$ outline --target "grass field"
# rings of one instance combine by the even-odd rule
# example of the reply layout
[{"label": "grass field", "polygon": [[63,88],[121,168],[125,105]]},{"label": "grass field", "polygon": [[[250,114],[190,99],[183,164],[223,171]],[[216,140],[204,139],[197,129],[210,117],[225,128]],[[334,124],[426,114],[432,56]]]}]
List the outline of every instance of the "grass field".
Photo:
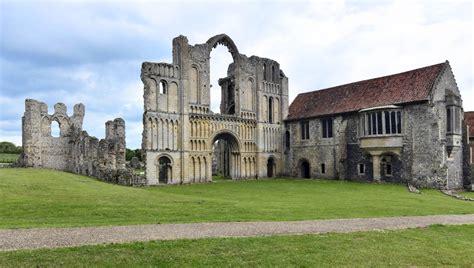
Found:
[{"label": "grass field", "polygon": [[17,160],[19,155],[17,154],[10,154],[0,153],[0,163],[13,163]]},{"label": "grass field", "polygon": [[213,183],[175,186],[134,188],[104,183],[88,177],[51,170],[2,168],[0,172],[0,228],[12,228],[115,225],[182,222],[251,221],[274,221],[343,218],[446,214],[461,214],[474,213],[474,202],[461,201],[447,196],[434,190],[424,190],[422,195],[408,193],[404,185],[387,184],[383,185],[321,180],[285,179],[276,179],[253,181],[230,181],[226,180]]},{"label": "grass field", "polygon": [[474,198],[474,192],[465,192],[461,193],[461,194],[467,197],[469,197]]},{"label": "grass field", "polygon": [[0,265],[6,267],[29,267],[60,266],[65,267],[83,266],[131,267],[129,266],[216,267],[242,266],[251,267],[259,266],[272,267],[318,267],[351,266],[376,267],[399,266],[407,267],[422,266],[426,267],[443,266],[472,267],[474,262],[474,225],[456,226],[443,226],[438,225],[427,228],[392,231],[378,231],[341,234],[259,237],[255,238],[233,238],[163,241],[78,247],[74,248],[48,249],[26,251],[0,252]]}]

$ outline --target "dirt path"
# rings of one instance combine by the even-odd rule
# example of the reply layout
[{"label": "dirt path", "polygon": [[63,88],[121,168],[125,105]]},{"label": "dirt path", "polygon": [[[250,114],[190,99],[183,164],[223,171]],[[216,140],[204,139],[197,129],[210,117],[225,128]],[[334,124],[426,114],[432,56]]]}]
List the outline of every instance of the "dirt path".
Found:
[{"label": "dirt path", "polygon": [[191,239],[217,237],[241,237],[300,234],[316,234],[332,232],[341,233],[387,229],[402,229],[418,227],[424,227],[435,224],[459,225],[464,224],[474,224],[474,214],[467,215],[447,215],[425,216],[395,217],[355,219],[320,220],[283,222],[235,222],[213,223],[169,224],[89,227],[65,228],[4,229],[0,231],[0,251],[24,249],[67,247],[108,243],[119,243],[139,241],[160,240]]}]

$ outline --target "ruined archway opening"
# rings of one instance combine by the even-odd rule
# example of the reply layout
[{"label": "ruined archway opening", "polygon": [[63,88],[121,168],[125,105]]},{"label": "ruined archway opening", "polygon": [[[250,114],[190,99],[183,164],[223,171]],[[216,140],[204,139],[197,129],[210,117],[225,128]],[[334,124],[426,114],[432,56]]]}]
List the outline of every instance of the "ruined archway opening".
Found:
[{"label": "ruined archway opening", "polygon": [[210,108],[213,113],[222,114],[235,114],[235,83],[232,69],[234,60],[229,50],[231,50],[224,44],[220,44],[213,48],[210,54],[209,66],[210,72]]},{"label": "ruined archway opening", "polygon": [[212,171],[213,179],[227,179],[238,178],[239,176],[238,172],[240,163],[240,155],[238,143],[235,137],[227,133],[223,133],[216,136],[213,141],[212,156]]},{"label": "ruined archway opening", "polygon": [[172,170],[171,161],[168,157],[164,156],[163,156],[159,158],[158,162],[159,184],[167,184],[170,180],[172,177]]}]

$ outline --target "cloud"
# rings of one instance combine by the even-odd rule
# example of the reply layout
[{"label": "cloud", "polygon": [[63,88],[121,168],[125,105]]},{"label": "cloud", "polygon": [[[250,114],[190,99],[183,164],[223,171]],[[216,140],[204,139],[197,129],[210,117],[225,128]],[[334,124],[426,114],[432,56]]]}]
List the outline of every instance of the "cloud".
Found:
[{"label": "cloud", "polygon": [[[474,110],[472,46],[472,3],[467,1],[373,1],[355,2],[349,1],[271,2],[140,2],[136,3],[86,2],[59,3],[47,2],[13,2],[1,1],[0,8],[0,139],[19,143],[21,139],[21,119],[25,98],[34,98],[48,103],[51,109],[56,102],[66,103],[71,112],[74,103],[83,102],[87,108],[83,129],[100,138],[104,136],[104,122],[117,117],[124,117],[127,127],[127,145],[132,148],[140,148],[143,105],[143,86],[139,78],[141,61],[172,62],[172,39],[180,34],[186,35],[191,44],[202,43],[215,34],[226,33],[234,40],[240,52],[248,56],[256,55],[277,60],[288,77],[290,84],[290,101],[299,93],[408,70],[449,60],[464,99],[465,110]],[[231,59],[229,54],[217,47],[211,54],[211,83],[215,85],[211,96],[214,109],[219,105],[217,78],[224,76]]]}]

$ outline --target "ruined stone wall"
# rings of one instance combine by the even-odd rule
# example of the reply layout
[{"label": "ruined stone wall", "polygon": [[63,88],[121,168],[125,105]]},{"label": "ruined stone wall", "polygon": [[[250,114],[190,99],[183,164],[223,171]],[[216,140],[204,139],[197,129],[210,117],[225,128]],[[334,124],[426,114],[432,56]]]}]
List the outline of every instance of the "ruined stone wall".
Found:
[{"label": "ruined stone wall", "polygon": [[[179,36],[173,39],[173,64],[144,62],[142,65],[141,76],[144,86],[144,105],[142,147],[145,157],[147,183],[151,185],[163,183],[171,184],[212,181],[213,145],[217,140],[225,140],[231,151],[228,156],[232,172],[228,175],[234,179],[265,177],[270,174],[274,176],[282,173],[283,167],[283,118],[288,114],[288,80],[277,61],[254,56],[249,57],[240,53],[232,40],[225,33],[210,38],[206,43],[190,45],[186,36]],[[220,79],[218,85],[211,85],[210,76],[210,63],[211,51],[218,45],[225,45],[234,60],[227,68],[227,76]],[[220,113],[211,112],[211,91],[221,90]],[[273,161],[271,173],[268,169],[269,162]]]},{"label": "ruined stone wall", "polygon": [[[94,177],[107,181],[127,185],[143,185],[143,179],[133,174],[131,170],[125,169],[125,154],[126,150],[125,135],[125,121],[119,118],[106,122],[106,138],[99,140],[95,137],[89,136],[87,132],[82,130],[85,109],[83,104],[75,104],[73,116],[67,116],[67,108],[62,102],[55,105],[53,114],[48,114],[47,104],[28,98],[25,102],[25,111],[22,121],[23,137],[23,153],[20,160],[20,164],[26,167],[47,168],[71,172]],[[51,122],[58,122],[60,130],[59,137],[52,137],[51,132]]]}]

